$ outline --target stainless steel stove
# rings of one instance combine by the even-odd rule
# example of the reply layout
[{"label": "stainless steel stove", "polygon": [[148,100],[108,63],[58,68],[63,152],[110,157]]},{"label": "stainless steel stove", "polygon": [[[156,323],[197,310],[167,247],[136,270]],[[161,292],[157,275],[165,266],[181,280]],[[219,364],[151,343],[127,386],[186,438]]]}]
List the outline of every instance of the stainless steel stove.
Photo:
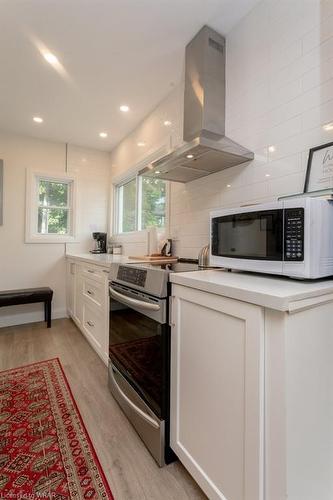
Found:
[{"label": "stainless steel stove", "polygon": [[111,392],[159,465],[163,466],[176,458],[169,446],[169,408],[170,386],[170,343],[169,304],[170,288],[169,277],[170,273],[192,271],[200,269],[196,261],[182,260],[181,261],[159,264],[155,263],[129,264],[113,264],[110,273],[110,326],[109,349],[109,386]]}]

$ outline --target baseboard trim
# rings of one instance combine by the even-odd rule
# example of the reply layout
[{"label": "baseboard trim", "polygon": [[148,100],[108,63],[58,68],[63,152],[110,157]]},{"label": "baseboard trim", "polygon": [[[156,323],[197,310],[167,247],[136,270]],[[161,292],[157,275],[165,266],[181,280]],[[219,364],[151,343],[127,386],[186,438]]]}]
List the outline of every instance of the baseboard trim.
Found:
[{"label": "baseboard trim", "polygon": [[[9,314],[10,308],[3,308],[2,312],[0,308],[0,328],[11,326],[15,326],[25,324],[37,322],[44,321],[44,311],[25,311],[20,313],[18,309],[22,306],[19,306],[13,314]],[[68,318],[67,309],[65,308],[52,309],[52,319]],[[23,306],[25,310],[27,305]],[[4,314],[1,313],[4,312]]]}]

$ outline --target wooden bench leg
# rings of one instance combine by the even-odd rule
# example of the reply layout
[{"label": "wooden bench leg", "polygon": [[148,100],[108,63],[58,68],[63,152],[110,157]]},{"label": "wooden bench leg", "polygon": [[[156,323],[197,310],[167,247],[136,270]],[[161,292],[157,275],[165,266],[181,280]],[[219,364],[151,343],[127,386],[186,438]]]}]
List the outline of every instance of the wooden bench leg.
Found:
[{"label": "wooden bench leg", "polygon": [[44,302],[44,312],[45,320],[47,323],[47,328],[51,328],[51,301],[49,300]]}]

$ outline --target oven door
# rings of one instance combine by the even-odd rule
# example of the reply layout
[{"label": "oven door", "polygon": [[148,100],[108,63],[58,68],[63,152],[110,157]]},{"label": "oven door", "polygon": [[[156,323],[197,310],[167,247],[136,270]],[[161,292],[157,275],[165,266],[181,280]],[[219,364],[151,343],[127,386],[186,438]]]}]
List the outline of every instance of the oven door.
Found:
[{"label": "oven door", "polygon": [[212,218],[212,256],[234,259],[245,259],[263,261],[283,261],[283,209],[271,209],[273,210],[253,211],[216,217]]},{"label": "oven door", "polygon": [[111,282],[110,287],[110,321],[109,354],[111,363],[129,383],[159,419],[165,419],[167,408],[168,381],[169,371],[168,367],[170,335],[168,325],[166,321],[167,313],[166,307],[167,303],[166,299],[155,298],[122,285]]}]

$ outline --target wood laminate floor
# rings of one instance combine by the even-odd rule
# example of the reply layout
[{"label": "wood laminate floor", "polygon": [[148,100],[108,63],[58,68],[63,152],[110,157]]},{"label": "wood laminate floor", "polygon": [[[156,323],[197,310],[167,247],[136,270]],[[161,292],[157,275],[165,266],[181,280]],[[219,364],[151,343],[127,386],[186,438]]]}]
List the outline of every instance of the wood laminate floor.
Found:
[{"label": "wood laminate floor", "polygon": [[68,379],[76,401],[109,483],[116,500],[197,500],[207,498],[180,463],[176,462],[160,469],[151,456],[109,392],[107,385],[107,368],[93,350],[72,321],[68,319],[61,319],[52,321],[52,328],[48,330],[43,322],[0,329],[0,371],[52,358],[59,357]]}]

